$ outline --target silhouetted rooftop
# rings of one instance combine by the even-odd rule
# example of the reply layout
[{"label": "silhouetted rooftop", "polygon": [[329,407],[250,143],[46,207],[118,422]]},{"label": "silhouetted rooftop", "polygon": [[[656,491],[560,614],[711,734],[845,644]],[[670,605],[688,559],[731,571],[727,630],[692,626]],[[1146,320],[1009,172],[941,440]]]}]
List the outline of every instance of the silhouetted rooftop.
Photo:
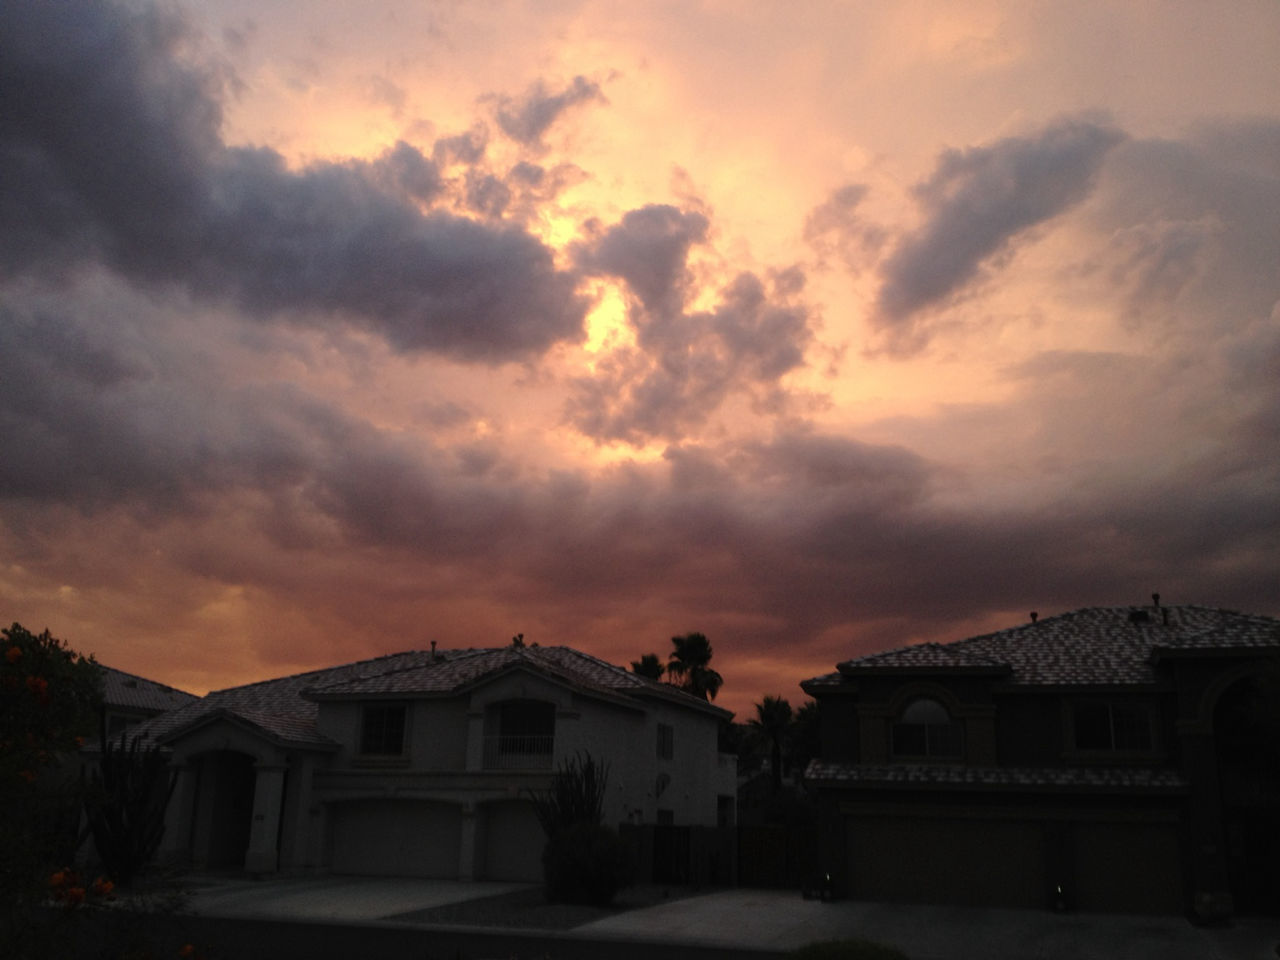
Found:
[{"label": "silhouetted rooftop", "polygon": [[144,723],[130,732],[161,741],[219,715],[235,717],[280,742],[305,746],[332,747],[336,744],[316,730],[317,700],[393,696],[444,696],[458,693],[473,684],[508,670],[526,668],[591,695],[633,704],[636,698],[659,698],[698,710],[730,717],[729,713],[668,684],[652,681],[587,654],[565,647],[509,647],[405,652],[221,690]]},{"label": "silhouetted rooftop", "polygon": [[1030,622],[1015,627],[946,644],[928,643],[903,647],[839,663],[837,672],[806,680],[805,687],[832,687],[860,674],[951,671],[1006,671],[1012,683],[1034,685],[1139,684],[1154,682],[1154,664],[1161,656],[1174,656],[1193,651],[1250,652],[1262,649],[1280,650],[1280,619],[1199,606],[1093,607]]}]

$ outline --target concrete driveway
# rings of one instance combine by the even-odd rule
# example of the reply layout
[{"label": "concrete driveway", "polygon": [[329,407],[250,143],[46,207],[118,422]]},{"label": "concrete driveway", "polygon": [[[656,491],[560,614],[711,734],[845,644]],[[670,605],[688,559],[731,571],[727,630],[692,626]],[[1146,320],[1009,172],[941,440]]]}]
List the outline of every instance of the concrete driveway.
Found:
[{"label": "concrete driveway", "polygon": [[246,918],[347,921],[375,920],[417,910],[530,888],[533,884],[490,881],[433,880],[396,877],[306,876],[261,880],[240,877],[194,876],[186,879],[191,892],[190,909],[198,915]]},{"label": "concrete driveway", "polygon": [[[706,893],[618,913],[567,931],[536,937],[544,944],[586,941],[662,945],[684,945],[750,951],[785,951],[816,940],[858,937],[898,946],[913,960],[1231,960],[1276,960],[1280,921],[1249,918],[1218,928],[1196,928],[1181,918],[923,906],[841,901],[806,901],[794,892],[739,889]],[[195,878],[190,909],[202,916],[404,926],[387,918],[435,906],[529,888],[529,884],[330,876],[264,880]]]}]

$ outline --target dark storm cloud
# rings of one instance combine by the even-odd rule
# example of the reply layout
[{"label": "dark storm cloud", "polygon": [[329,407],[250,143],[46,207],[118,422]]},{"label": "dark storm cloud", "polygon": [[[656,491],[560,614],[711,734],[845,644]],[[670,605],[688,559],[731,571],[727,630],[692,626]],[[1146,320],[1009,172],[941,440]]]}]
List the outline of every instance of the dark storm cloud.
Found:
[{"label": "dark storm cloud", "polygon": [[551,251],[534,237],[510,226],[488,227],[444,213],[419,209],[441,190],[436,164],[403,142],[372,163],[316,164],[294,173],[274,151],[225,148],[221,141],[218,77],[192,67],[179,55],[188,37],[181,21],[154,8],[17,4],[0,11],[0,86],[7,91],[0,108],[0,271],[8,275],[96,259],[134,280],[181,285],[206,297],[233,300],[250,311],[311,322],[334,316],[380,333],[401,350],[429,350],[463,360],[493,362],[527,357],[581,333],[584,305],[574,293],[575,278],[554,268]]},{"label": "dark storm cloud", "polygon": [[901,242],[884,264],[884,278],[877,302],[877,322],[887,336],[890,347],[897,352],[913,352],[928,340],[928,328],[916,314],[944,303],[975,279],[984,263],[1004,251],[1024,230],[1051,219],[1086,198],[1106,154],[1124,138],[1110,125],[1083,120],[1056,123],[1033,138],[1011,137],[987,146],[943,152],[932,175],[914,189],[927,218],[923,225]]},{"label": "dark storm cloud", "polygon": [[[691,280],[687,260],[690,249],[706,240],[709,222],[703,214],[695,212],[686,213],[670,205],[650,205],[626,213],[619,223],[603,231],[590,243],[579,244],[575,252],[578,263],[585,272],[615,276],[623,280],[639,300],[648,316],[640,330],[641,339],[662,328],[661,320],[678,314],[686,298]],[[588,224],[588,228],[600,229],[598,225]]]},{"label": "dark storm cloud", "polygon": [[578,75],[565,90],[555,93],[549,92],[543,82],[539,81],[520,99],[505,97],[499,99],[497,111],[498,126],[512,139],[526,146],[537,146],[541,144],[542,136],[566,110],[583,103],[604,100],[603,95],[598,85]]},{"label": "dark storm cloud", "polygon": [[599,361],[594,376],[579,378],[567,411],[569,422],[593,439],[642,443],[653,438],[678,439],[705,422],[733,393],[744,393],[757,408],[780,407],[786,397],[778,381],[804,363],[804,351],[814,337],[808,309],[800,299],[806,277],[797,267],[773,275],[770,290],[756,274],[742,272],[721,291],[721,303],[714,311],[685,313],[694,278],[687,262],[691,248],[705,241],[710,224],[704,215],[665,205],[652,205],[627,212],[620,222],[606,229],[590,224],[596,236],[575,248],[575,261],[585,274],[610,276],[623,281],[632,298],[627,318],[635,332],[637,347],[616,350]]},{"label": "dark storm cloud", "polygon": [[702,424],[735,393],[745,393],[758,407],[784,406],[785,396],[779,382],[783,376],[804,363],[804,350],[813,337],[807,308],[782,291],[794,291],[799,271],[788,271],[775,280],[772,294],[755,274],[742,273],[722,293],[721,304],[712,312],[660,316],[652,321],[640,310],[632,311],[641,348],[619,350],[598,363],[596,375],[578,380],[566,414],[575,427],[593,439],[641,443],[654,438],[678,439]]}]

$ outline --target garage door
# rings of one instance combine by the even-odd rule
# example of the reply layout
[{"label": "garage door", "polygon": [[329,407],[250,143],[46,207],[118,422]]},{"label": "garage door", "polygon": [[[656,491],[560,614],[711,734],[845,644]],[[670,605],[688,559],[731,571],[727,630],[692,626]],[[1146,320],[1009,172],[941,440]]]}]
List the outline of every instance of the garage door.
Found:
[{"label": "garage door", "polygon": [[485,819],[485,842],[484,875],[487,879],[532,882],[541,882],[543,878],[541,857],[546,837],[528,801],[504,801],[484,805]]},{"label": "garage door", "polygon": [[1084,910],[1148,913],[1178,913],[1182,905],[1182,887],[1178,837],[1173,824],[1095,824],[1078,824],[1075,831],[1076,905]]},{"label": "garage door", "polygon": [[1035,824],[972,820],[854,817],[847,821],[851,891],[854,896],[875,900],[944,903],[979,906],[1043,907],[1045,899],[1044,853],[1041,829]]},{"label": "garage door", "polygon": [[331,812],[332,848],[331,869],[336,873],[407,876],[456,879],[460,876],[459,857],[461,833],[461,811],[456,805],[410,800],[367,800],[335,804]]}]

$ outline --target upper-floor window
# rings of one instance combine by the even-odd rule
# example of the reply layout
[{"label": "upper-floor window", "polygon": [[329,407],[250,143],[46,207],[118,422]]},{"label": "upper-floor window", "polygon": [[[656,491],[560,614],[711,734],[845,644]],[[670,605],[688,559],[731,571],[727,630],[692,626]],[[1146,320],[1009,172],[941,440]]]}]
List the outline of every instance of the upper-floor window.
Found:
[{"label": "upper-floor window", "polygon": [[360,754],[374,756],[403,756],[406,736],[407,705],[401,703],[371,703],[363,706],[360,742]]},{"label": "upper-floor window", "polygon": [[674,756],[674,727],[668,724],[660,723],[657,726],[657,756],[662,759],[672,760]]},{"label": "upper-floor window", "polygon": [[952,718],[947,710],[939,701],[928,698],[917,698],[908,704],[892,727],[892,753],[898,758],[960,758],[962,751],[962,732],[960,724]]},{"label": "upper-floor window", "polygon": [[1072,708],[1073,741],[1075,749],[1085,751],[1150,751],[1153,745],[1152,716],[1146,704],[1097,700],[1076,702]]},{"label": "upper-floor window", "polygon": [[490,768],[507,769],[535,769],[550,768],[553,758],[556,717],[556,706],[550,702],[522,699],[516,699],[502,702],[493,707],[485,740],[485,765]]}]

